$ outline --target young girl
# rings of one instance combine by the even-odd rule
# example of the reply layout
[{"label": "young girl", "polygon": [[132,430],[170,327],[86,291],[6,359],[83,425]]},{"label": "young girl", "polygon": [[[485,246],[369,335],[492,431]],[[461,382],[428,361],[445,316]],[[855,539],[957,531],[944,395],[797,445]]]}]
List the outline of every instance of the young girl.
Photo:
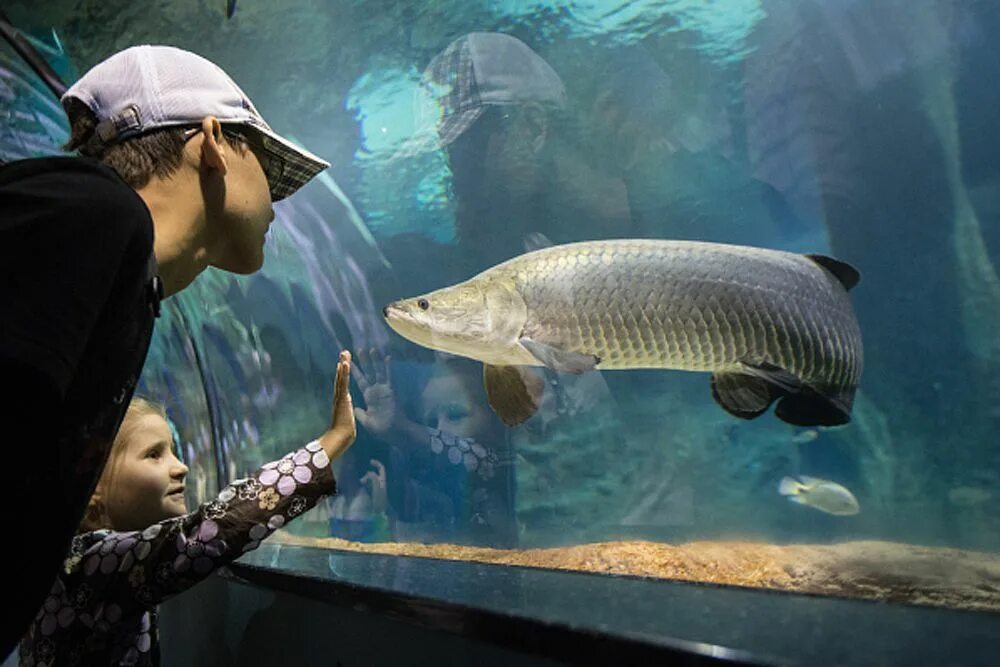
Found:
[{"label": "young girl", "polygon": [[340,353],[335,384],[332,424],[322,436],[281,459],[265,465],[249,478],[232,482],[218,497],[188,515],[184,495],[184,480],[189,468],[175,457],[172,434],[161,408],[139,398],[131,403],[89,507],[62,570],[20,648],[20,665],[158,665],[157,604],[206,578],[212,571],[258,546],[269,534],[312,507],[321,497],[336,492],[330,462],[343,454],[355,439],[355,426],[349,390],[350,356],[346,351]]}]

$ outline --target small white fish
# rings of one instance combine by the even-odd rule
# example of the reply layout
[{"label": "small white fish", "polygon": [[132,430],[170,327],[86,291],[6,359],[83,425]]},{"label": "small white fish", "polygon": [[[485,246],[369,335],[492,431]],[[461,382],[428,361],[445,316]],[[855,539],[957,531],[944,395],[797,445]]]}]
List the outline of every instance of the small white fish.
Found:
[{"label": "small white fish", "polygon": [[859,502],[848,489],[841,485],[831,481],[805,476],[799,476],[798,480],[790,477],[784,477],[779,484],[778,492],[793,502],[810,506],[826,513],[841,516],[846,516],[858,514],[860,510]]},{"label": "small white fish", "polygon": [[814,429],[809,429],[796,433],[792,438],[792,442],[796,444],[805,444],[813,441],[817,439],[819,435],[818,431]]}]

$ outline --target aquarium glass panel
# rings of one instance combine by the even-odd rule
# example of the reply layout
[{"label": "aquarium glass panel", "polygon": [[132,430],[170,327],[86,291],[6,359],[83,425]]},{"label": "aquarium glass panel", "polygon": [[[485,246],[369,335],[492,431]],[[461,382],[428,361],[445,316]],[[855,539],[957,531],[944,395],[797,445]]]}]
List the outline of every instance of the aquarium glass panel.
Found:
[{"label": "aquarium glass panel", "polygon": [[[163,306],[139,391],[165,404],[189,469],[188,504],[210,501],[226,485],[320,436],[329,425],[337,352],[352,351],[358,440],[334,465],[338,491],[268,539],[331,552],[403,555],[680,580],[967,609],[1000,611],[1000,174],[996,43],[1000,11],[994,3],[885,0],[580,0],[182,2],[6,3],[10,20],[68,81],[122,47],[146,43],[179,45],[215,61],[233,76],[274,129],[333,164],[298,193],[276,204],[262,271],[241,277],[211,268]],[[6,43],[0,57],[0,159],[59,152],[67,132],[58,101]],[[270,565],[297,572],[279,553]]]}]

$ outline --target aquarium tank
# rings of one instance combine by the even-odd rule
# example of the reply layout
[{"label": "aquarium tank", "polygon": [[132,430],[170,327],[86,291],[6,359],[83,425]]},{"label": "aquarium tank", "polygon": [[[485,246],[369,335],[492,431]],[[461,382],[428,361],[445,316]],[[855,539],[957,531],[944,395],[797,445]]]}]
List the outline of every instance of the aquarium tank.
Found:
[{"label": "aquarium tank", "polygon": [[[997,39],[1000,5],[987,1],[821,0],[365,0],[3,3],[9,21],[68,82],[118,49],[144,43],[176,45],[203,55],[229,71],[273,127],[333,165],[294,196],[276,204],[263,270],[244,277],[208,270],[188,290],[164,302],[138,391],[165,404],[188,467],[188,506],[212,499],[226,484],[322,434],[329,420],[338,351],[351,350],[358,440],[334,466],[339,492],[270,537],[267,566],[296,576],[301,553],[321,554],[336,579],[338,557],[386,557],[484,563],[520,571],[568,570],[609,581],[687,581],[720,586],[736,594],[751,589],[995,614],[1000,611],[1000,144]],[[8,43],[0,45],[0,160],[58,153],[67,131],[58,101]],[[443,302],[433,293],[533,251],[543,264],[528,314],[481,296],[477,306],[457,305],[419,332],[408,326]],[[795,268],[772,276],[749,254],[697,254],[715,246],[657,244],[655,239],[727,244],[795,254]],[[798,324],[760,319],[763,300],[744,302],[743,321],[711,311],[742,296],[736,284],[802,316]],[[697,278],[700,319],[670,318],[674,285]],[[844,321],[831,324],[804,274],[848,305]],[[805,366],[754,357],[759,345],[800,346]],[[480,330],[502,331],[523,357],[494,357]],[[586,240],[597,269],[561,275],[586,263],[557,247]],[[809,391],[823,407],[796,411],[784,395]],[[457,326],[480,331],[475,340],[450,335]],[[513,399],[497,377],[531,394]]]}]

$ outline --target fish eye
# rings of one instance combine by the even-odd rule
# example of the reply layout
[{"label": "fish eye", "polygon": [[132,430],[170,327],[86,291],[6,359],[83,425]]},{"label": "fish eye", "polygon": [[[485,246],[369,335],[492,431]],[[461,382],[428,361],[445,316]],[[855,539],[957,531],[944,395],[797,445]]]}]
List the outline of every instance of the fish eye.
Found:
[{"label": "fish eye", "polygon": [[419,300],[418,298],[417,304],[422,310],[426,310],[428,309],[430,304],[429,304],[428,300],[424,298],[420,298]]}]

